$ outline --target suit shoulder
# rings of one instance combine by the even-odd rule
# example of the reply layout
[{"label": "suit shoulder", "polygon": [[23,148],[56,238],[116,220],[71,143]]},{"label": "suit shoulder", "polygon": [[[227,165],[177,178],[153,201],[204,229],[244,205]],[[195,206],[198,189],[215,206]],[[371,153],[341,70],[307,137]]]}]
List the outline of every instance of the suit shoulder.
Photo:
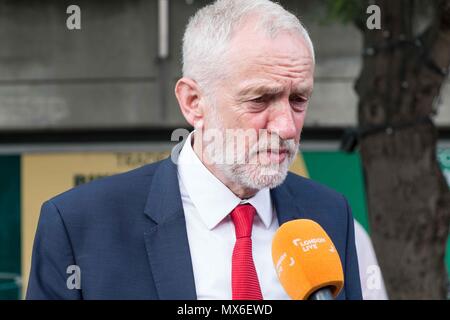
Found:
[{"label": "suit shoulder", "polygon": [[337,201],[342,202],[345,198],[342,194],[325,185],[315,181],[308,178],[303,177],[293,173],[289,172],[287,177],[285,181],[286,185],[290,190],[294,194],[302,194],[302,196],[311,197],[316,198],[316,197],[324,199]]}]

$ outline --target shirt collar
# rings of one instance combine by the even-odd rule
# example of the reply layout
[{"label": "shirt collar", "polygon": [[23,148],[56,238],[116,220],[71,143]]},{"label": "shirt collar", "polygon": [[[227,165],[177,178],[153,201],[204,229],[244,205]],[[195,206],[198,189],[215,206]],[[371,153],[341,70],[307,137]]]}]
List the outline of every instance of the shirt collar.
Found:
[{"label": "shirt collar", "polygon": [[188,137],[180,153],[178,160],[178,175],[190,198],[197,210],[201,218],[209,230],[213,229],[226,217],[227,217],[236,206],[241,203],[250,203],[256,210],[259,217],[266,228],[269,228],[272,222],[273,214],[270,191],[267,187],[259,191],[251,198],[243,200],[238,197],[210,172],[197,156],[192,147],[192,140],[193,132],[191,132]]}]

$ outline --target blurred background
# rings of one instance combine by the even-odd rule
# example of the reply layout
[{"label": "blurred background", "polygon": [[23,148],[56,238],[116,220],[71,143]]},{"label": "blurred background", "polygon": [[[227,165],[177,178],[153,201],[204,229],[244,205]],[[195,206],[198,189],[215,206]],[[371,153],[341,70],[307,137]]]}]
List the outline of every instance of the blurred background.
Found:
[{"label": "blurred background", "polygon": [[[0,0],[0,299],[20,299],[27,282],[33,238],[42,202],[74,186],[97,178],[131,169],[166,157],[174,144],[171,140],[172,132],[178,128],[190,129],[181,114],[173,92],[175,83],[181,75],[181,40],[188,18],[211,0],[94,0],[62,1]],[[285,0],[279,2],[298,15],[309,31],[316,50],[315,88],[302,137],[301,154],[292,170],[328,185],[345,195],[349,199],[355,218],[371,236],[390,299],[444,299],[448,296],[447,276],[450,265],[448,237],[450,203],[447,184],[450,180],[450,88],[447,59],[450,55],[450,28],[446,17],[449,1],[427,1],[399,0],[397,5],[375,0],[381,9],[381,31],[366,28],[368,1],[319,1]]]}]

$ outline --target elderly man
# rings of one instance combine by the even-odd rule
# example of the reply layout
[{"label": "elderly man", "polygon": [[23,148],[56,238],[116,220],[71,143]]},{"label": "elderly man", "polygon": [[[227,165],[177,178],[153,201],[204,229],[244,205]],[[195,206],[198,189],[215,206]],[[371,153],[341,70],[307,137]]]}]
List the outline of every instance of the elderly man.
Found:
[{"label": "elderly man", "polygon": [[[340,255],[346,283],[338,298],[343,299],[362,299],[354,239],[353,219],[347,202],[341,195],[314,182],[288,173],[288,169],[297,152],[309,100],[313,91],[314,49],[308,34],[297,18],[277,4],[266,0],[219,0],[197,12],[186,28],[183,46],[183,78],[178,81],[175,91],[183,115],[195,129],[173,153],[171,158],[127,173],[99,180],[71,190],[48,201],[43,205],[34,247],[33,260],[27,297],[35,299],[288,299],[277,278],[271,257],[271,240],[278,226],[291,219],[307,218],[319,222],[332,239]],[[79,286],[68,285],[67,267],[79,272]]]}]

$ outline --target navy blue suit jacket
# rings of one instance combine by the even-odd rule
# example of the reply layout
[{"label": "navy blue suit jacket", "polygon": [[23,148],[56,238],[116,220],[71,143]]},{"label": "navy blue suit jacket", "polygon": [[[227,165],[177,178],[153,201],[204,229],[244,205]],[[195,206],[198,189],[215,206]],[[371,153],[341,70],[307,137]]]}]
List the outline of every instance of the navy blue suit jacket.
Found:
[{"label": "navy blue suit jacket", "polygon": [[[169,158],[126,173],[104,178],[75,188],[55,197],[43,204],[34,244],[31,270],[27,292],[27,299],[197,299],[183,208],[179,190],[176,165]],[[341,257],[345,279],[345,287],[339,295],[340,299],[362,299],[354,237],[353,219],[348,203],[342,195],[308,179],[290,173],[284,183],[270,192],[280,224],[293,219],[306,218],[314,220],[320,224],[332,239]],[[68,289],[66,283],[71,273],[66,270],[71,265],[79,266],[81,273],[81,289]]]}]

